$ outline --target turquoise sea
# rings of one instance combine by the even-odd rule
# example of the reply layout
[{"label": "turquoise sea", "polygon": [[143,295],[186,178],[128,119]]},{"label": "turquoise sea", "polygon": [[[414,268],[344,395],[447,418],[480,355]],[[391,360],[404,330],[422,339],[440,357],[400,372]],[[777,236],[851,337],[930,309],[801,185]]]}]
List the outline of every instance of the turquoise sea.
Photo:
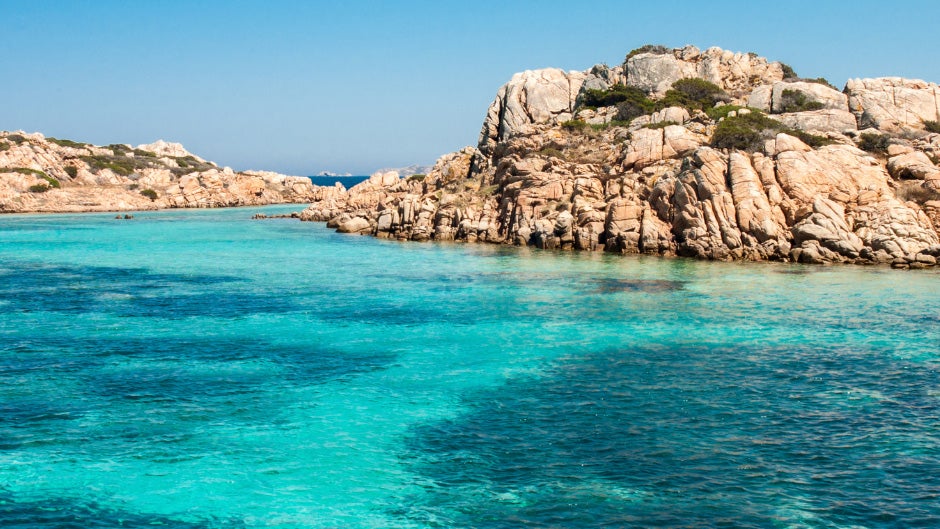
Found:
[{"label": "turquoise sea", "polygon": [[113,214],[0,216],[0,528],[168,527],[173,528],[399,528],[622,527],[885,528],[940,527],[940,272],[876,268],[724,263],[529,250],[482,245],[404,243],[335,234],[323,225],[284,219],[251,221],[253,212],[285,213],[299,206],[138,213],[133,220],[115,220]]}]

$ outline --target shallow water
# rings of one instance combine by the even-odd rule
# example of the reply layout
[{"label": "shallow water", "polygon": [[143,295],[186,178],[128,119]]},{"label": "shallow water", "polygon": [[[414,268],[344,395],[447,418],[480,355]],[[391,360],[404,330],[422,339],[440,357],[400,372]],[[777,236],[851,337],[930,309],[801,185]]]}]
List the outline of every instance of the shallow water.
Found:
[{"label": "shallow water", "polygon": [[106,214],[0,216],[0,526],[5,527],[410,527],[937,527],[940,519],[940,273],[877,268],[708,263],[684,260],[545,252],[480,245],[402,243],[335,234],[322,225],[285,220],[250,221],[253,212],[290,212],[296,205],[265,208],[150,212],[125,221]]}]

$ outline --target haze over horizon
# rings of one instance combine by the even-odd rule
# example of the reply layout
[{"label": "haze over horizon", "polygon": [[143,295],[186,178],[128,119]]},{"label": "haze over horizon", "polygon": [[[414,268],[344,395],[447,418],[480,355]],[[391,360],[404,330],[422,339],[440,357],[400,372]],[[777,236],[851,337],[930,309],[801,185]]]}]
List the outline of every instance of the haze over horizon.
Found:
[{"label": "haze over horizon", "polygon": [[422,1],[387,3],[268,2],[234,1],[127,3],[108,0],[89,4],[52,1],[0,2],[5,15],[0,23],[9,43],[0,70],[3,77],[0,129],[25,131],[95,143],[149,143],[157,139],[181,142],[193,153],[237,169],[266,169],[292,174],[340,173],[367,174],[379,168],[433,163],[438,156],[476,143],[481,123],[497,89],[517,71],[548,67],[582,71],[597,63],[620,64],[628,51],[650,42],[677,48],[686,44],[755,53],[790,64],[802,77],[824,77],[840,88],[848,78],[898,76],[940,82],[940,69],[929,41],[940,18],[940,3],[924,1],[895,2],[888,11],[883,3],[862,1],[851,4],[798,1],[776,10],[758,11],[752,2],[731,1],[691,7],[677,0],[641,6],[606,0],[581,7],[556,1],[502,3],[488,0],[460,5]]}]

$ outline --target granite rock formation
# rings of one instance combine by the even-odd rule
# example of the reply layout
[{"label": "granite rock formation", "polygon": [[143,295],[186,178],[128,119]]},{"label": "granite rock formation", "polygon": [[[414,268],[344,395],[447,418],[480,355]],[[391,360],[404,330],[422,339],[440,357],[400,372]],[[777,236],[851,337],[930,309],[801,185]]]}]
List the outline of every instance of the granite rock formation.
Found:
[{"label": "granite rock formation", "polygon": [[45,137],[41,134],[0,132],[0,212],[56,212],[141,210],[169,208],[196,208],[309,202],[323,198],[323,192],[314,187],[309,178],[254,171],[236,172],[229,168],[221,168],[190,153],[179,144],[161,141],[136,147],[119,144],[103,147],[66,140]]},{"label": "granite rock formation", "polygon": [[[688,256],[709,259],[773,260],[807,262],[891,263],[900,268],[933,266],[940,257],[940,167],[940,134],[928,132],[938,126],[937,84],[892,78],[849,81],[841,93],[819,80],[792,79],[792,68],[749,54],[688,46],[679,50],[645,49],[629,55],[623,65],[573,72],[551,69],[521,72],[500,88],[485,117],[478,145],[442,157],[426,176],[402,178],[393,173],[379,173],[351,190],[332,189],[300,214],[303,220],[324,221],[341,231],[410,240],[475,241],[565,249]],[[618,106],[590,108],[582,104],[587,93],[612,89],[622,84],[639,90],[648,97],[648,112],[627,122],[618,119]],[[691,105],[663,106],[676,80],[702,78],[721,90],[723,99],[714,108]],[[759,123],[749,147],[721,145],[715,132],[736,123]]]}]

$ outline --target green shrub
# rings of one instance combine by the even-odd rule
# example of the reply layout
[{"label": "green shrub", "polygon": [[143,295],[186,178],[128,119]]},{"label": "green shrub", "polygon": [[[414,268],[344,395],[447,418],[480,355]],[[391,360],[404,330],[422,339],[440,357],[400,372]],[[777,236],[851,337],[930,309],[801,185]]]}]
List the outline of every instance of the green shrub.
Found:
[{"label": "green shrub", "polygon": [[80,148],[85,148],[88,144],[65,139],[60,139],[52,137],[48,137],[47,140],[48,141],[63,147]]},{"label": "green shrub", "polygon": [[670,49],[662,45],[647,44],[632,50],[626,55],[625,62],[636,55],[647,53],[661,55],[670,53]]},{"label": "green shrub", "polygon": [[212,164],[200,161],[190,154],[184,157],[176,157],[174,158],[179,168],[170,169],[177,176],[190,172],[199,171],[206,171],[215,168]]},{"label": "green shrub", "polygon": [[0,152],[6,151],[10,149],[11,148],[11,144],[5,141],[1,141],[3,142],[0,142]]},{"label": "green shrub", "polygon": [[730,97],[718,86],[701,78],[687,78],[675,81],[665,95],[656,105],[658,109],[677,106],[692,110],[700,110],[712,107],[718,103],[728,101]]},{"label": "green shrub", "polygon": [[888,135],[873,133],[861,134],[857,143],[859,148],[865,151],[873,153],[886,153],[890,142],[890,138]]},{"label": "green shrub", "polygon": [[809,99],[806,94],[798,90],[794,90],[784,89],[781,95],[781,112],[786,113],[819,110],[824,108],[824,104]]},{"label": "green shrub", "polygon": [[630,101],[652,109],[653,103],[641,89],[635,87],[619,84],[611,86],[608,90],[588,89],[581,97],[580,108],[585,108],[596,109],[600,107],[604,107],[617,105],[622,102]]},{"label": "green shrub", "polygon": [[799,77],[794,70],[790,65],[780,62],[783,72],[783,79],[796,79]]},{"label": "green shrub", "polygon": [[770,118],[759,112],[752,112],[725,119],[718,124],[710,143],[712,147],[753,151],[763,148],[763,140],[771,133],[783,131],[787,129],[783,123]]},{"label": "green shrub", "polygon": [[415,181],[420,182],[424,180],[428,176],[425,174],[413,174],[407,178],[407,181]]},{"label": "green shrub", "polygon": [[709,118],[716,121],[727,117],[729,113],[733,111],[736,112],[746,107],[730,104],[726,104],[724,105],[714,106],[710,108],[706,108],[705,111]]},{"label": "green shrub", "polygon": [[139,188],[139,184],[135,183],[133,183],[128,185],[128,189],[131,190],[136,190]]},{"label": "green shrub", "polygon": [[760,150],[763,146],[763,141],[771,136],[781,132],[798,138],[809,146],[815,148],[830,144],[834,141],[826,137],[811,134],[804,131],[790,128],[758,111],[753,110],[749,113],[726,118],[717,125],[715,132],[710,143],[712,147],[754,151]]},{"label": "green shrub", "polygon": [[136,161],[132,158],[121,155],[112,156],[100,155],[82,156],[81,160],[88,164],[93,172],[98,172],[105,169],[108,169],[115,173],[123,176],[127,176],[135,172],[137,165]]},{"label": "green shrub", "polygon": [[576,131],[581,130],[587,127],[588,125],[584,120],[578,119],[573,119],[561,123],[561,127],[566,130],[571,131]]},{"label": "green shrub", "polygon": [[148,198],[152,201],[156,200],[158,196],[157,192],[152,189],[144,189],[140,191],[140,194]]},{"label": "green shrub", "polygon": [[21,144],[29,141],[27,138],[19,134],[10,134],[5,138],[9,141],[14,144]]},{"label": "green shrub", "polygon": [[52,188],[57,188],[61,187],[60,182],[43,171],[30,168],[18,167],[8,168],[0,169],[0,171],[17,172],[23,174],[32,174],[38,176],[47,182],[39,185],[46,185]]},{"label": "green shrub", "polygon": [[644,101],[637,101],[633,100],[625,101],[617,104],[617,111],[613,118],[614,121],[628,123],[637,117],[648,114],[655,111],[655,106],[652,101],[644,97]]},{"label": "green shrub", "polygon": [[132,153],[133,152],[135,156],[147,157],[152,158],[158,158],[157,154],[152,152],[139,149],[133,149]]},{"label": "green shrub", "polygon": [[940,121],[925,120],[923,123],[927,132],[934,133],[940,133]]},{"label": "green shrub", "polygon": [[128,145],[122,144],[111,144],[105,147],[113,151],[115,155],[120,155],[125,154],[133,151]]},{"label": "green shrub", "polygon": [[29,187],[27,191],[34,193],[43,193],[50,190],[52,187],[47,184],[43,183],[39,183]]},{"label": "green shrub", "polygon": [[663,121],[661,122],[648,124],[643,127],[649,129],[663,129],[669,126],[674,125],[679,125],[679,123],[672,121]]},{"label": "green shrub", "polygon": [[76,178],[78,173],[78,168],[73,166],[66,166],[64,170],[68,174],[70,178]]},{"label": "green shrub", "polygon": [[816,148],[836,143],[833,140],[825,136],[816,135],[797,129],[791,129],[783,131],[800,139],[804,143],[811,147]]},{"label": "green shrub", "polygon": [[903,201],[912,201],[922,205],[929,201],[940,201],[940,191],[930,188],[924,187],[922,183],[918,182],[912,182],[903,185],[897,189],[896,196]]},{"label": "green shrub", "polygon": [[536,152],[537,155],[548,157],[553,157],[557,158],[564,159],[564,153],[560,150],[556,148],[552,147],[545,147]]}]

